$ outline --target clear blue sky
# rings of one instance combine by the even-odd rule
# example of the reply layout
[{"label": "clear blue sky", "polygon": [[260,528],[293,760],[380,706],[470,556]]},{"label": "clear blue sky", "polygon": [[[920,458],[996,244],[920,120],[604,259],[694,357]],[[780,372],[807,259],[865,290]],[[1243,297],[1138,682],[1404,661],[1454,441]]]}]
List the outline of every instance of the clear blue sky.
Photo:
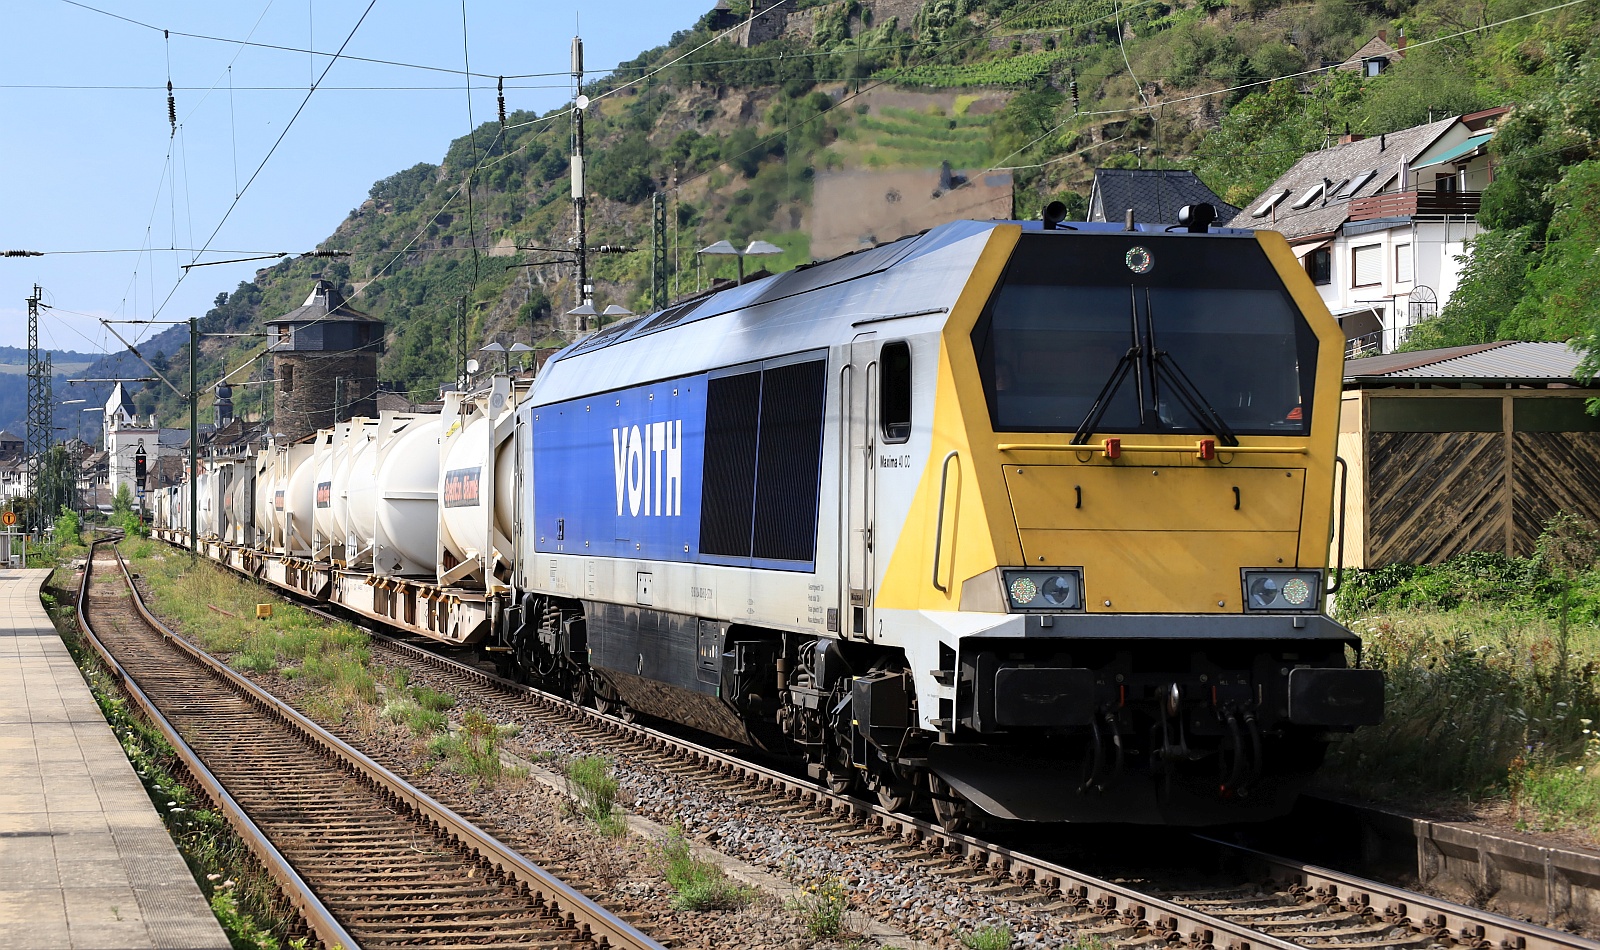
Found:
[{"label": "clear blue sky", "polygon": [[[201,261],[268,252],[313,250],[366,195],[373,182],[417,163],[441,161],[449,142],[469,130],[464,54],[474,72],[493,77],[551,72],[561,75],[506,80],[507,109],[543,112],[570,101],[569,39],[581,29],[590,76],[665,41],[713,6],[709,0],[465,0],[465,46],[462,0],[377,0],[357,30],[369,0],[83,0],[102,14],[61,0],[5,0],[6,53],[0,60],[0,248],[52,252],[155,248],[151,253],[95,253],[0,259],[0,345],[26,345],[25,299],[36,282],[53,309],[41,318],[41,346],[84,351],[121,349],[94,318],[181,319],[205,313],[218,293],[232,290],[267,261],[180,270],[196,254],[171,248],[214,248]],[[445,69],[440,71],[339,59],[269,159],[261,166],[331,56],[349,37],[344,54]],[[473,78],[472,119],[479,124],[496,118],[495,78]],[[293,52],[180,36],[179,32],[295,48]],[[180,133],[172,137],[164,90],[171,77]],[[108,12],[158,28],[151,30],[104,14]]]}]

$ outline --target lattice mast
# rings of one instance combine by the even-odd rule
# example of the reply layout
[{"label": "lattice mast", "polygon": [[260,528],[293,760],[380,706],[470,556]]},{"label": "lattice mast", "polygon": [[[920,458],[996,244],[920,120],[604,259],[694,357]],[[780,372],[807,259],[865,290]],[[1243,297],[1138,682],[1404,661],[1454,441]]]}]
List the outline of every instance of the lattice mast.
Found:
[{"label": "lattice mast", "polygon": [[653,228],[652,253],[652,284],[653,296],[652,305],[655,310],[664,310],[668,305],[667,232],[667,196],[661,192],[655,192],[652,196]]},{"label": "lattice mast", "polygon": [[[26,446],[29,490],[38,495],[43,458],[49,447],[52,434],[52,419],[51,362],[48,353],[40,355],[38,333],[39,308],[42,295],[40,287],[35,283],[32,295],[27,298],[28,318],[28,392]],[[44,515],[39,505],[30,506],[28,529],[35,530],[42,529]]]}]

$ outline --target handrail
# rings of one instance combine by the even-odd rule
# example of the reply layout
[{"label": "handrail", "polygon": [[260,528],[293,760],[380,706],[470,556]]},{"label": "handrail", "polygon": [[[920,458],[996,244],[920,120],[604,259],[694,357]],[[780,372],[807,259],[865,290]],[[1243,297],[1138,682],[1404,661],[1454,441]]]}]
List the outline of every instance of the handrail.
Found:
[{"label": "handrail", "polygon": [[935,546],[934,544],[932,584],[937,590],[948,595],[950,590],[940,582],[940,567],[944,516],[948,483],[949,463],[954,459],[959,459],[959,451],[952,450],[945,456],[941,466],[941,480],[936,525]]},{"label": "handrail", "polygon": [[1341,588],[1344,559],[1343,543],[1345,538],[1346,498],[1348,475],[1348,462],[1336,454],[1335,463],[1340,470],[1339,513],[1336,537],[1336,567],[1333,584],[1324,592],[1324,596],[1335,594]]},{"label": "handrail", "polygon": [[[1001,443],[996,447],[1002,452],[1039,451],[1086,452],[1099,454],[1136,452],[1196,455],[1200,450],[1199,444],[1189,445],[1119,444],[1114,447],[1105,445],[1076,445],[1049,443]],[[1309,454],[1306,446],[1214,446],[1215,455],[1232,454],[1275,454],[1298,455]]]}]

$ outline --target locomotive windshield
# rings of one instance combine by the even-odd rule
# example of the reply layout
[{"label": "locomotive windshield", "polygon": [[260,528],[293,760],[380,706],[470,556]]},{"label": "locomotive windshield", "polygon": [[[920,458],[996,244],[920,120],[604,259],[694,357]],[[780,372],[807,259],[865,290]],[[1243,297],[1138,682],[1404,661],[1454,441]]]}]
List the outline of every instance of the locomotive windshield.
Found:
[{"label": "locomotive windshield", "polygon": [[1226,445],[1237,435],[1306,435],[1309,431],[1317,340],[1257,242],[1249,240],[1135,233],[1076,234],[1023,234],[998,288],[974,329],[973,341],[995,431],[1073,432],[1084,442],[1096,432],[1215,434]]}]

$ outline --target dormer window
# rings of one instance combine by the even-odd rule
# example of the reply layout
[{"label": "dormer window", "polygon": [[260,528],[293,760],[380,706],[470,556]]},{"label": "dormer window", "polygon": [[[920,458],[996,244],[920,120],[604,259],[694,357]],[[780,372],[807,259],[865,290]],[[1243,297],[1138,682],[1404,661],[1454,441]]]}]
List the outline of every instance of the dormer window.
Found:
[{"label": "dormer window", "polygon": [[1293,210],[1298,210],[1306,208],[1318,199],[1322,194],[1326,186],[1325,183],[1318,183],[1307,190],[1300,198],[1296,200],[1292,206]]},{"label": "dormer window", "polygon": [[1348,190],[1343,196],[1353,198],[1359,193],[1361,189],[1367,185],[1376,174],[1376,170],[1372,169],[1363,172],[1354,178],[1352,183]]},{"label": "dormer window", "polygon": [[1263,217],[1273,210],[1273,208],[1290,194],[1290,190],[1285,189],[1268,196],[1252,213],[1252,217]]},{"label": "dormer window", "polygon": [[1383,57],[1373,57],[1364,61],[1364,75],[1369,78],[1379,76],[1384,70],[1388,63],[1387,59]]}]

